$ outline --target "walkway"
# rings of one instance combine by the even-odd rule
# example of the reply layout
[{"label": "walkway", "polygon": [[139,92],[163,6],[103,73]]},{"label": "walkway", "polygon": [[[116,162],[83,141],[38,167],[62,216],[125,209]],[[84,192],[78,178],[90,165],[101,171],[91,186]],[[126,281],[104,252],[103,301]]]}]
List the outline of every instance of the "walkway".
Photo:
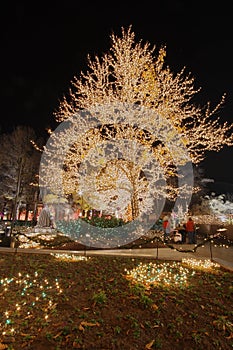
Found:
[{"label": "walkway", "polygon": [[[130,249],[97,250],[86,250],[74,251],[42,249],[8,248],[4,247],[0,247],[0,252],[9,253],[26,253],[49,254],[53,253],[68,254],[72,254],[90,256],[102,255],[109,256],[115,256],[142,257],[146,257],[154,259],[163,260],[171,260],[180,261],[184,258],[188,259],[190,258],[201,259],[203,260],[208,259],[219,264],[224,268],[230,271],[233,271],[233,247],[225,248],[227,247],[215,247],[208,244],[203,247],[199,247],[196,252],[180,252],[175,249],[167,248],[152,248]],[[174,245],[174,247],[178,249],[182,248],[184,250],[190,250],[194,248],[194,246],[188,245]]]}]

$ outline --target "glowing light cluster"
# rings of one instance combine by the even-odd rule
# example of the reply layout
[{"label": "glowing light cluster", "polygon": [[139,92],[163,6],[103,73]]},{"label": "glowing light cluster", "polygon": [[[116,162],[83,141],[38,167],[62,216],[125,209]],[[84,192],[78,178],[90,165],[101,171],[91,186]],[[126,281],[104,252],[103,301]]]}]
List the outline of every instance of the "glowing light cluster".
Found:
[{"label": "glowing light cluster", "polygon": [[83,256],[73,254],[53,253],[49,254],[51,255],[58,259],[68,261],[86,261],[90,259],[91,259],[91,257],[87,257],[82,255]]},{"label": "glowing light cluster", "polygon": [[166,52],[166,47],[160,48],[156,58],[154,54],[154,47],[150,49],[149,44],[135,43],[135,35],[130,26],[128,30],[122,29],[122,37],[111,34],[112,46],[108,54],[103,55],[102,59],[97,57],[93,60],[88,56],[88,64],[89,68],[86,74],[81,72],[80,77],[74,77],[68,98],[65,96],[56,113],[57,122],[63,121],[80,110],[85,109],[98,105],[115,102],[132,103],[140,104],[149,108],[153,108],[160,115],[170,120],[178,131],[182,134],[184,143],[190,152],[193,162],[198,163],[203,159],[206,150],[219,151],[225,145],[231,146],[233,142],[232,126],[226,123],[219,127],[219,118],[213,118],[225,101],[225,94],[217,105],[213,108],[208,101],[206,107],[194,106],[191,102],[192,98],[201,90],[194,86],[194,79],[190,73],[185,75],[185,67],[176,75],[172,73],[169,67],[165,66]]},{"label": "glowing light cluster", "polygon": [[20,248],[39,248],[37,249],[41,248],[41,247],[40,243],[33,240],[31,240],[24,236],[20,235],[18,238],[18,239],[20,242]]},{"label": "glowing light cluster", "polygon": [[[203,243],[205,244],[205,242],[210,240],[210,241],[216,249],[217,247],[219,248],[223,248],[228,249],[231,244],[232,246],[232,242],[231,240],[227,240],[227,241],[229,244],[230,245],[222,243],[216,244],[213,239],[216,238],[220,237],[219,236],[219,234],[215,234],[217,235],[211,235],[210,234],[209,239],[205,238],[204,239]],[[206,245],[202,245],[203,248]]]},{"label": "glowing light cluster", "polygon": [[184,267],[181,263],[177,262],[167,263],[166,262],[162,263],[155,263],[152,262],[148,263],[140,263],[138,266],[131,270],[126,270],[126,277],[136,283],[140,283],[148,287],[153,286],[166,286],[175,287],[184,286],[188,284],[188,279],[195,275],[195,271],[191,270],[188,268]]},{"label": "glowing light cluster", "polygon": [[[187,171],[178,180],[183,179],[183,186],[175,184],[178,170],[188,161],[182,156],[184,148],[193,164],[198,164],[204,159],[207,151],[219,151],[225,146],[233,146],[233,126],[226,123],[220,126],[219,119],[213,117],[224,104],[225,95],[216,106],[211,108],[209,102],[205,107],[192,105],[193,96],[201,90],[194,87],[194,78],[183,69],[175,75],[165,63],[166,51],[163,46],[154,57],[154,49],[149,49],[149,44],[135,43],[135,36],[130,27],[128,30],[122,29],[122,37],[111,36],[112,45],[108,53],[101,58],[97,57],[93,60],[88,56],[88,70],[72,81],[68,96],[64,96],[55,114],[56,121],[67,126],[57,133],[52,133],[49,144],[44,149],[43,153],[47,152],[45,162],[48,172],[41,171],[40,176],[41,186],[48,189],[57,196],[59,202],[61,197],[75,196],[82,190],[91,209],[110,209],[108,214],[129,217],[128,212],[131,207],[131,218],[134,219],[151,206],[150,198],[176,198],[179,194],[191,191],[186,181],[191,172]],[[111,147],[115,141],[123,156],[112,157],[109,146],[104,149],[103,144],[111,142]],[[140,152],[140,157],[134,157],[132,148],[124,146],[127,139],[133,147],[135,143],[145,150]],[[146,177],[145,166],[147,162],[162,169],[157,175],[151,165]],[[158,185],[161,179],[166,181],[158,192]],[[81,164],[83,168],[83,184],[80,175]],[[83,115],[82,111],[88,111],[88,117]],[[132,111],[128,106],[138,107]],[[174,141],[179,141],[178,148]],[[89,190],[95,186],[95,191]],[[122,105],[124,113],[122,118]],[[153,157],[154,164],[150,161]],[[130,152],[130,158],[126,155]]]},{"label": "glowing light cluster", "polygon": [[182,263],[191,267],[195,269],[207,270],[211,270],[220,268],[220,265],[217,263],[215,263],[208,259],[203,260],[193,259],[189,258],[191,259],[184,258],[183,260],[182,258]]},{"label": "glowing light cluster", "polygon": [[[233,197],[230,193],[228,194],[223,194],[216,196],[215,192],[209,195],[205,195],[201,200],[201,204],[195,206],[195,210],[196,214],[195,222],[198,223],[210,224],[225,225],[227,226],[233,222]],[[203,212],[207,214],[203,215]]]},{"label": "glowing light cluster", "polygon": [[56,238],[57,236],[57,232],[56,234],[50,233],[45,234],[30,232],[25,232],[27,233],[18,234],[17,236],[17,240],[18,240],[20,244],[20,248],[35,248],[39,249],[44,247],[43,243],[39,243],[47,241],[50,242]]},{"label": "glowing light cluster", "polygon": [[[0,328],[3,336],[18,334],[22,332],[21,325],[23,319],[32,322],[40,317],[41,323],[48,322],[50,314],[56,307],[56,304],[51,295],[55,290],[57,294],[61,294],[62,290],[57,278],[53,281],[41,277],[37,271],[31,276],[28,274],[24,275],[19,273],[17,277],[7,277],[0,280],[0,294],[2,299],[6,300],[7,308],[2,314],[0,321]],[[14,291],[15,295],[14,300],[18,301],[16,304],[8,303],[7,295],[9,290]]]}]

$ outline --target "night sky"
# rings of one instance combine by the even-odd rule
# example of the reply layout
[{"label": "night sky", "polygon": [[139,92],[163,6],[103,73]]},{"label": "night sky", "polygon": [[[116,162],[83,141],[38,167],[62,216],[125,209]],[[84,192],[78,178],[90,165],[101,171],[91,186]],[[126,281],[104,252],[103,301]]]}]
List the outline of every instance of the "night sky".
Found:
[{"label": "night sky", "polygon": [[[186,73],[191,72],[195,79],[197,87],[202,87],[201,92],[195,97],[198,104],[203,105],[209,100],[214,107],[220,100],[222,95],[226,92],[226,102],[224,108],[218,114],[222,121],[233,122],[233,55],[232,12],[229,1],[223,1],[216,3],[208,1],[153,1],[136,3],[116,1],[105,4],[101,2],[92,2],[68,1],[60,3],[47,1],[47,3],[37,2],[5,2],[0,11],[1,39],[1,133],[10,131],[18,125],[28,125],[33,127],[38,135],[45,133],[46,128],[57,126],[53,113],[58,106],[63,94],[67,94],[70,83],[74,76],[79,76],[81,71],[86,71],[87,54],[100,56],[110,49],[110,33],[121,34],[121,27],[128,28],[131,24],[137,40],[147,41],[158,49],[165,44],[167,49],[166,64],[176,73],[186,66]],[[204,167],[206,176],[218,181],[233,183],[233,173],[232,166],[233,146],[218,153],[207,154],[207,160],[200,165]]]}]

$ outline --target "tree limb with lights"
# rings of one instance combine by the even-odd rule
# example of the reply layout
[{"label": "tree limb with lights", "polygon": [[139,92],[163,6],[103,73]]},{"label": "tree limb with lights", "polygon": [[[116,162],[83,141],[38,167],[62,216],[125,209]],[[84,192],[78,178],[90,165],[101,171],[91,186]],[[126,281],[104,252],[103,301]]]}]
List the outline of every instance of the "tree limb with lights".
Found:
[{"label": "tree limb with lights", "polygon": [[[148,182],[142,171],[144,158],[134,157],[132,163],[127,156],[127,151],[132,149],[133,142],[138,144],[148,152],[149,158],[153,156],[160,171],[154,172],[154,166],[150,170],[150,174],[153,178],[153,190],[155,196],[164,195],[169,198],[175,198],[180,190],[177,186],[177,172],[175,164],[183,165],[187,160],[180,154],[179,148],[171,148],[176,132],[179,136],[179,144],[186,149],[193,165],[198,164],[205,158],[207,151],[219,151],[225,146],[233,146],[232,124],[222,123],[215,116],[226,100],[224,94],[217,106],[211,109],[209,101],[205,107],[200,107],[193,104],[192,100],[199,91],[194,85],[194,78],[183,69],[176,75],[172,73],[169,67],[165,65],[166,47],[159,48],[158,55],[154,55],[155,47],[150,48],[150,43],[135,42],[135,35],[130,26],[129,29],[122,28],[122,36],[111,35],[112,45],[109,52],[105,54],[100,58],[96,56],[93,60],[88,55],[88,69],[86,73],[82,72],[79,77],[74,77],[68,95],[64,96],[55,114],[56,121],[69,123],[69,127],[52,137],[53,152],[49,152],[46,160],[51,169],[50,176],[41,175],[44,182],[51,188],[54,193],[61,188],[57,184],[57,174],[62,180],[62,190],[64,195],[76,194],[81,190],[85,193],[89,192],[89,200],[97,205],[95,198],[100,196],[103,207],[108,207],[109,198],[116,199],[112,208],[126,208],[125,199],[129,195],[132,211],[132,218],[138,215],[144,206],[150,206],[148,199]],[[106,158],[105,150],[109,150],[106,144],[117,141],[119,149],[124,149],[120,157],[113,157]],[[54,151],[63,147],[63,152],[59,157],[64,158],[62,170],[56,166],[59,156]],[[99,126],[88,126],[93,115],[98,116]],[[76,126],[80,123],[85,124],[86,132],[81,134]],[[84,174],[90,173],[83,182],[80,176],[80,165]],[[90,119],[81,117],[81,111],[89,111]],[[161,179],[161,172],[166,182],[164,186],[156,186]],[[124,123],[116,111],[124,112]],[[136,107],[133,111],[127,106],[139,106],[139,113]],[[155,128],[159,128],[160,135],[154,135]],[[126,140],[130,141],[127,147],[125,145]]]}]

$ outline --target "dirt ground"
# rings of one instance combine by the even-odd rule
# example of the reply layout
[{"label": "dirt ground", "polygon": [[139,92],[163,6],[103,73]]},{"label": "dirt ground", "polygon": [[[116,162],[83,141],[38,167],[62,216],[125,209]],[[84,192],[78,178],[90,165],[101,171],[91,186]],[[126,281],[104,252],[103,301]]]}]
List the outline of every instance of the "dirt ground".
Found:
[{"label": "dirt ground", "polygon": [[222,350],[233,349],[233,274],[216,266],[196,266],[189,262],[165,262],[142,258],[110,257],[76,257],[69,255],[54,255],[13,253],[0,253],[1,278],[0,283],[0,349],[17,350],[21,349],[40,350],[68,350],[73,349],[104,350],[140,350],[161,349],[166,350],[215,349]]}]

